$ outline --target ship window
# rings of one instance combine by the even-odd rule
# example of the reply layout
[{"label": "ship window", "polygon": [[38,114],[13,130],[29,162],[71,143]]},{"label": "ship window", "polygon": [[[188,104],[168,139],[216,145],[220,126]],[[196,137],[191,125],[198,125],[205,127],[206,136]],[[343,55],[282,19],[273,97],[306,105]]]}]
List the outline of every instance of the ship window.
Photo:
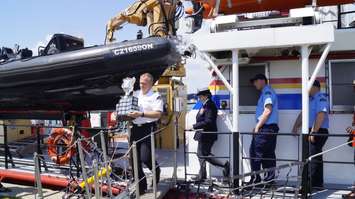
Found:
[{"label": "ship window", "polygon": [[[260,74],[265,74],[266,70],[266,64],[255,64],[251,65],[247,65],[239,67],[240,89],[240,98],[239,96],[240,104],[240,110],[243,111],[255,111],[255,107],[257,103],[260,93],[260,92],[256,90],[254,86],[250,83],[250,78],[251,78],[257,74],[262,73]],[[267,73],[266,76],[268,76]]]},{"label": "ship window", "polygon": [[352,61],[346,60],[348,61],[330,61],[330,89],[330,99],[331,109],[334,111],[353,111],[355,104],[355,92],[353,89],[353,82],[355,79],[355,60],[350,60]]}]

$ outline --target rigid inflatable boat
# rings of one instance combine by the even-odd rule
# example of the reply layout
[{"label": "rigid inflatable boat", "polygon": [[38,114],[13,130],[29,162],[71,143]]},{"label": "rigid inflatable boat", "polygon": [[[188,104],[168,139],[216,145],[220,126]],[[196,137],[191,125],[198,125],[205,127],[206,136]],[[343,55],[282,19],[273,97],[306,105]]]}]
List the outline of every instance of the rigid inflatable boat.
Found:
[{"label": "rigid inflatable boat", "polygon": [[180,56],[173,41],[169,39],[156,37],[83,48],[83,44],[79,39],[66,35],[56,34],[46,47],[39,52],[40,56],[27,56],[33,54],[21,52],[26,56],[10,56],[9,49],[3,49],[0,59],[0,90],[0,117],[7,113],[12,113],[18,111],[30,111],[45,110],[49,111],[88,110],[105,110],[114,109],[119,97],[124,94],[121,88],[122,78],[135,76],[138,80],[140,74],[147,72],[151,73],[157,80],[167,67],[175,64],[180,61]]}]

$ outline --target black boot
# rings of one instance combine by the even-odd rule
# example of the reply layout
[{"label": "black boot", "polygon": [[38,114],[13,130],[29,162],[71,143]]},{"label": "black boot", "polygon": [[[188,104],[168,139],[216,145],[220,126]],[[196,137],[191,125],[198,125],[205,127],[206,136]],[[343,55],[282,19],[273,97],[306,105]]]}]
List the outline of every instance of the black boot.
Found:
[{"label": "black boot", "polygon": [[199,175],[192,178],[193,181],[200,182],[206,180],[207,176],[206,168],[205,167],[201,167],[199,173]]},{"label": "black boot", "polygon": [[206,176],[202,176],[198,175],[199,176],[195,176],[191,178],[191,180],[197,182],[201,182],[205,180],[206,180]]},{"label": "black boot", "polygon": [[[159,166],[157,166],[156,169],[156,183],[158,184],[160,182],[160,178],[161,170]],[[152,180],[151,187],[153,187],[153,178]]]},{"label": "black boot", "polygon": [[259,187],[263,185],[254,185],[259,183],[261,182],[261,178],[260,175],[255,175],[251,176],[251,177],[250,181],[244,184],[244,186],[248,186],[247,187],[243,189],[248,191],[254,189],[255,187]]}]

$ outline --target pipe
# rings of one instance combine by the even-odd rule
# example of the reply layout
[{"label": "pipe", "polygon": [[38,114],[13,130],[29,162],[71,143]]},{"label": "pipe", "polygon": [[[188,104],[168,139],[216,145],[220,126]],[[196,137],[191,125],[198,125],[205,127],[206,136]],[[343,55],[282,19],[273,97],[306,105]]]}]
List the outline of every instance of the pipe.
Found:
[{"label": "pipe", "polygon": [[211,59],[207,54],[208,53],[198,51],[197,49],[196,52],[201,58],[202,59],[208,62],[209,65],[213,68],[214,72],[216,72],[217,75],[227,88],[229,92],[233,95],[234,93],[234,91],[232,87],[221,72],[220,71],[218,68],[219,67],[215,64],[214,63]]},{"label": "pipe", "polygon": [[317,76],[325,61],[325,60],[327,57],[329,53],[331,47],[331,43],[328,43],[319,60],[315,69],[314,70],[314,71],[308,83],[307,88],[309,92]]},{"label": "pipe", "polygon": [[43,196],[43,191],[41,181],[40,167],[38,166],[40,165],[39,158],[37,152],[34,152],[35,171],[35,178],[37,191],[36,196],[39,196],[37,197],[41,199],[45,198]]},{"label": "pipe", "polygon": [[[154,198],[157,198],[157,187],[156,170],[156,166],[157,168],[155,157],[155,139],[154,135],[156,135],[152,133],[151,136],[151,151],[152,159],[151,157],[152,165],[152,171],[153,177],[152,175],[153,183],[153,190]],[[176,142],[176,140],[173,141]]]},{"label": "pipe", "polygon": [[[82,171],[82,175],[84,182],[88,182],[88,179],[86,171],[85,164],[84,156],[82,146],[80,143],[82,143],[82,139],[79,139],[79,141],[77,145],[77,146],[79,153],[79,157]],[[91,195],[89,187],[87,186],[83,186],[85,187],[85,192],[87,196],[87,198],[91,198]],[[85,183],[83,184],[85,185]]]},{"label": "pipe", "polygon": [[[95,199],[100,199],[99,183],[99,179],[102,175],[99,177],[98,170],[97,162],[95,158],[92,163],[93,164],[94,174],[94,185],[95,195]],[[102,171],[101,174],[103,173]]]},{"label": "pipe", "polygon": [[[108,169],[108,163],[107,152],[106,143],[103,132],[101,132],[100,135],[101,143],[101,147],[103,152],[104,164],[107,171]],[[111,180],[108,172],[106,172],[106,177],[108,185],[109,193],[108,191],[109,197],[112,197],[111,182]]]},{"label": "pipe", "polygon": [[134,179],[135,185],[136,199],[139,199],[140,197],[139,184],[140,180],[138,174],[138,165],[137,148],[136,141],[134,141],[132,146],[133,156],[133,163]]},{"label": "pipe", "polygon": [[[16,184],[20,184],[33,186],[35,183],[35,177],[34,173],[30,172],[25,172],[16,170],[12,170],[0,169],[0,179],[2,179],[2,182],[7,182]],[[60,190],[62,190],[67,187],[69,183],[69,179],[68,178],[60,177],[52,175],[45,174],[41,174],[41,181],[42,187]],[[111,187],[113,195],[117,195],[121,193],[123,190],[123,186],[122,189],[115,187]],[[101,185],[101,188],[104,193],[108,193],[110,188],[106,185]]]},{"label": "pipe", "polygon": [[232,86],[233,92],[233,115],[232,126],[233,124],[232,131],[235,132],[239,132],[239,89],[239,63],[238,52],[240,52],[236,49],[237,50],[232,50],[232,67],[233,73],[232,77],[234,79],[232,80],[233,88]]},{"label": "pipe", "polygon": [[[233,176],[238,175],[239,175],[240,161],[239,152],[240,154],[239,145],[239,97],[240,93],[239,80],[239,56],[238,58],[239,50],[237,49],[233,49],[232,52],[232,83],[233,87],[232,100],[233,100],[232,107],[233,105],[232,114],[232,136],[231,145],[233,149],[232,155],[233,157],[232,172]],[[239,187],[239,181],[237,180],[233,180],[233,186],[235,187]]]},{"label": "pipe", "polygon": [[309,57],[310,53],[309,46],[306,45],[301,47],[302,67],[302,134],[308,134],[309,122],[309,95],[308,88],[309,68]]}]

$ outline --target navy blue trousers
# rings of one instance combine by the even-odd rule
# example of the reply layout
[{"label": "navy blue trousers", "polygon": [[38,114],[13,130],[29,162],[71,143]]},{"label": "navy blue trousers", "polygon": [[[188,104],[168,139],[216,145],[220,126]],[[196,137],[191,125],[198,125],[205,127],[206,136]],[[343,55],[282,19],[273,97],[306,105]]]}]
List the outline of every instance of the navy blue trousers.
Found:
[{"label": "navy blue trousers", "polygon": [[[302,186],[306,192],[311,192],[311,187],[323,187],[323,159],[322,155],[314,158],[310,163],[310,164],[304,166],[302,174]],[[327,136],[315,136],[315,142],[311,144],[308,140],[309,135],[303,135],[303,144],[302,151],[303,155],[302,158],[304,162],[308,157],[322,152],[322,149],[326,142],[328,138]],[[316,134],[323,134],[327,135],[329,134],[327,129],[320,128],[318,133]]]},{"label": "navy blue trousers", "polygon": [[[252,171],[257,171],[261,170],[261,165],[263,169],[276,167],[276,158],[275,151],[277,140],[277,135],[267,134],[270,133],[278,133],[279,129],[276,124],[272,124],[268,125],[263,125],[259,132],[266,134],[262,134],[254,133],[250,147],[250,155],[251,161],[250,159],[251,167]],[[264,180],[267,181],[271,180],[275,178],[275,171],[270,171],[264,176]],[[261,181],[260,175],[255,175],[257,176],[252,176],[252,180],[257,181]]]}]

